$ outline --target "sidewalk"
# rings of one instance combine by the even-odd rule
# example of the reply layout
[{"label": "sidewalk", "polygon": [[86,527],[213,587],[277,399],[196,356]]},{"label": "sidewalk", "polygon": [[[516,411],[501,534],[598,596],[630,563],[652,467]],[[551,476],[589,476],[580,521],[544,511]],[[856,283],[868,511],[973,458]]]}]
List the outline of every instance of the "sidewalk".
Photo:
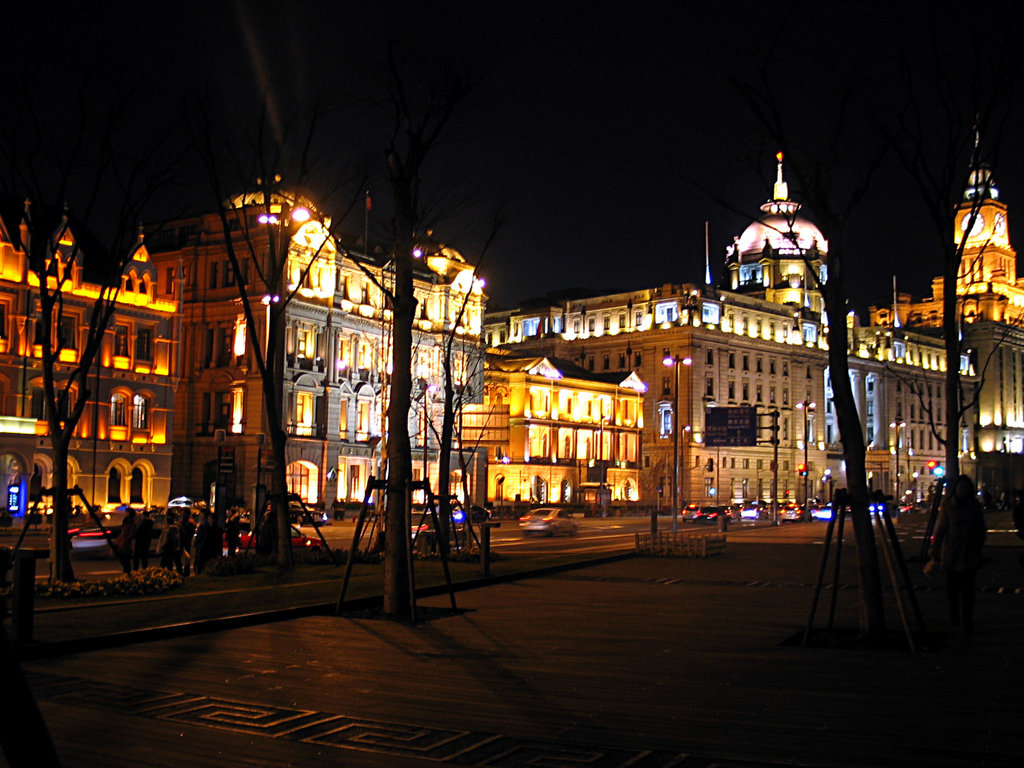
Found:
[{"label": "sidewalk", "polygon": [[[1020,662],[1024,623],[1024,570],[1017,565],[1021,542],[1007,532],[989,535],[988,563],[980,575],[976,635],[968,646],[955,634],[932,652],[911,654],[896,642],[889,651],[787,645],[806,625],[822,547],[785,541],[796,529],[783,527],[766,544],[758,534],[730,536],[726,554],[705,560],[631,559],[458,593],[459,613],[409,627],[381,619],[316,616],[25,663],[26,670],[66,766],[418,766],[444,764],[482,766],[845,766],[1019,766],[1024,752],[1024,666]],[[930,584],[911,563],[919,603],[930,629],[947,633],[942,583]],[[837,600],[837,628],[856,627],[855,553],[847,546]],[[447,596],[425,599],[420,605],[440,609],[448,605]],[[890,592],[890,627],[899,642],[899,624]],[[818,613],[821,626],[831,592],[827,590]]]}]

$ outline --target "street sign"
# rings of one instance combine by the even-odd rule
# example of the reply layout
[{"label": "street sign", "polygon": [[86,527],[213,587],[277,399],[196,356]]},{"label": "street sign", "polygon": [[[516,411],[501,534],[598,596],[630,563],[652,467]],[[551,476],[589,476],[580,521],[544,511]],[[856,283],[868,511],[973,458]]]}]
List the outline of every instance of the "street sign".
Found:
[{"label": "street sign", "polygon": [[756,409],[751,406],[737,406],[735,407],[715,407],[706,410],[704,443],[708,447],[742,447],[757,445],[757,426]]},{"label": "street sign", "polygon": [[222,447],[219,453],[218,464],[218,472],[221,474],[233,474],[235,470],[235,456],[233,447]]}]

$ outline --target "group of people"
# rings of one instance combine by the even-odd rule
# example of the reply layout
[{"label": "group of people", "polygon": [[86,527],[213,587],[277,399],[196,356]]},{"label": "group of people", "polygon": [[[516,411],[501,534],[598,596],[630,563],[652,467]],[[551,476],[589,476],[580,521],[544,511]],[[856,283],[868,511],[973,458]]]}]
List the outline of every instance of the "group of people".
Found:
[{"label": "group of people", "polygon": [[[185,508],[180,514],[174,510],[167,510],[164,526],[158,537],[155,549],[161,568],[175,571],[180,575],[201,574],[209,561],[221,557],[226,547],[229,557],[234,555],[240,544],[240,516],[235,510],[230,514],[223,529],[218,525],[214,513],[208,509],[201,509],[198,526],[192,519],[193,512]],[[154,523],[148,509],[138,513],[130,507],[126,512],[115,545],[125,573],[147,567],[154,533]]]}]

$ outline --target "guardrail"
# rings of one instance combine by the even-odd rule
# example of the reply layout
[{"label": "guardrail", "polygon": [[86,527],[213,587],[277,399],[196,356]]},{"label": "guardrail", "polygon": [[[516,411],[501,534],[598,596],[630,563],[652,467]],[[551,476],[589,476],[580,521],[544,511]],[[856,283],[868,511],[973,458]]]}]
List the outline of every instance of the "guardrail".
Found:
[{"label": "guardrail", "polygon": [[711,532],[689,532],[681,533],[659,532],[653,535],[649,533],[635,533],[636,550],[637,554],[648,554],[661,556],[694,557],[706,558],[724,553],[726,542],[726,534]]}]

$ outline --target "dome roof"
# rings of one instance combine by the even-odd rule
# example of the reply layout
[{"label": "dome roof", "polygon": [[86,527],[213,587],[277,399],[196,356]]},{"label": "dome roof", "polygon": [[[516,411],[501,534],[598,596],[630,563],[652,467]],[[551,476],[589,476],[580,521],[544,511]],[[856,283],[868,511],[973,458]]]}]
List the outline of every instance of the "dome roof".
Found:
[{"label": "dome roof", "polygon": [[783,155],[780,151],[776,156],[777,162],[777,176],[773,191],[773,198],[761,206],[764,215],[747,227],[728,250],[728,259],[746,263],[755,262],[761,258],[766,242],[779,255],[798,255],[798,251],[805,251],[815,248],[823,255],[828,252],[828,243],[816,225],[798,214],[801,204],[789,198],[788,187],[783,176]]},{"label": "dome roof", "polygon": [[785,253],[794,249],[794,238],[796,247],[806,250],[816,246],[821,253],[827,253],[828,245],[820,230],[810,220],[798,215],[792,218],[792,231],[790,227],[790,217],[769,213],[749,225],[736,241],[736,249],[741,261],[751,261],[760,258],[766,240],[772,249]]}]

